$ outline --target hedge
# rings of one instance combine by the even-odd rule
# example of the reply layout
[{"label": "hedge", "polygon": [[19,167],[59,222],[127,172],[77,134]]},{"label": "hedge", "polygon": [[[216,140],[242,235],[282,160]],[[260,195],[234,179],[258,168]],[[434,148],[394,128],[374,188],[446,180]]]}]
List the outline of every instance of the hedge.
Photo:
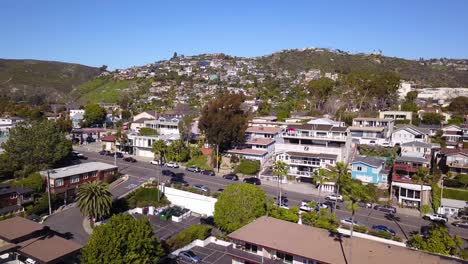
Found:
[{"label": "hedge", "polygon": [[208,165],[208,161],[207,156],[201,155],[200,156],[196,156],[191,158],[187,163],[186,165],[187,167],[192,166],[196,166],[204,170],[213,170],[213,168],[212,167]]},{"label": "hedge", "polygon": [[255,160],[256,161],[252,160],[242,159],[237,169],[238,172],[244,174],[249,175],[253,175],[257,173],[260,169],[260,162]]},{"label": "hedge", "polygon": [[392,239],[392,234],[385,231],[380,231],[370,230],[369,233],[369,235],[371,235],[386,239]]},{"label": "hedge", "polygon": [[211,234],[212,227],[204,225],[194,225],[177,234],[166,240],[166,246],[168,247],[169,253],[184,246],[188,244],[197,239],[203,240],[210,236]]},{"label": "hedge", "polygon": [[143,187],[136,190],[130,194],[129,195],[127,199],[129,208],[143,207],[152,206],[158,207],[167,205],[170,203],[164,195],[161,195],[159,201],[158,200],[159,190],[156,188],[147,188]]},{"label": "hedge", "polygon": [[455,199],[457,200],[468,201],[468,191],[463,190],[459,189],[452,189],[444,188],[443,193],[443,198]]}]

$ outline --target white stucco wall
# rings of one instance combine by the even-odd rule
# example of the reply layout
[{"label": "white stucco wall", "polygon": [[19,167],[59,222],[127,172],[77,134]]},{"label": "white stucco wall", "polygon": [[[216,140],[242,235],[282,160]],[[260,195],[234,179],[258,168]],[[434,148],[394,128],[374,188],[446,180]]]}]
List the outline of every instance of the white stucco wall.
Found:
[{"label": "white stucco wall", "polygon": [[193,212],[204,215],[212,216],[214,213],[214,207],[217,200],[216,198],[206,196],[184,191],[177,189],[169,187],[164,187],[164,193],[167,198],[172,204],[180,206],[189,209]]}]

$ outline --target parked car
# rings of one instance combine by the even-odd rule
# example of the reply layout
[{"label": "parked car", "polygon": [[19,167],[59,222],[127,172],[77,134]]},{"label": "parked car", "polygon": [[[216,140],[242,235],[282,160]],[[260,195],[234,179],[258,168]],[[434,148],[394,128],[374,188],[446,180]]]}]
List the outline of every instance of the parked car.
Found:
[{"label": "parked car", "polygon": [[102,150],[98,152],[100,155],[109,155],[110,151],[106,150]]},{"label": "parked car", "polygon": [[344,218],[339,221],[343,224],[348,225],[361,226],[363,225],[355,220],[353,222],[351,218]]},{"label": "parked car", "polygon": [[96,141],[96,139],[92,137],[88,137],[85,139],[87,143],[91,143]]},{"label": "parked car", "polygon": [[201,184],[194,184],[193,187],[194,188],[204,192],[208,192],[210,191],[208,187]]},{"label": "parked car", "polygon": [[172,177],[169,182],[171,184],[181,184],[183,186],[188,187],[189,185],[186,181],[181,178],[177,177]]},{"label": "parked car", "polygon": [[165,164],[167,167],[174,168],[179,168],[179,165],[175,162],[169,162]]},{"label": "parked car", "polygon": [[397,211],[396,208],[388,205],[377,205],[373,207],[375,208],[373,209],[380,211],[389,213],[396,214]]},{"label": "parked car", "polygon": [[223,178],[228,180],[237,181],[239,180],[238,176],[236,174],[230,173],[231,174],[227,174],[223,176]]},{"label": "parked car", "polygon": [[109,156],[114,157],[114,152],[108,151],[107,151],[106,155]]},{"label": "parked car", "polygon": [[122,159],[125,160],[123,161],[134,163],[138,161],[132,157],[126,157]]},{"label": "parked car", "polygon": [[123,158],[124,157],[123,153],[119,152],[116,152],[115,155],[117,158]]},{"label": "parked car", "polygon": [[284,201],[282,202],[278,202],[275,204],[281,208],[288,209],[290,209],[289,205],[285,202]]},{"label": "parked car", "polygon": [[446,216],[439,214],[425,214],[423,217],[423,219],[433,221],[433,222],[446,223],[448,222],[448,218]]},{"label": "parked car", "polygon": [[200,172],[201,170],[199,167],[195,166],[189,166],[191,167],[187,167],[186,170],[192,172]]},{"label": "parked car", "polygon": [[76,151],[72,151],[73,158],[74,157],[78,159],[81,159],[86,160],[89,158],[87,157],[83,154]]},{"label": "parked car", "polygon": [[261,185],[261,180],[259,178],[253,177],[249,177],[251,178],[246,178],[242,181],[245,183],[257,185]]},{"label": "parked car", "polygon": [[201,217],[200,220],[200,224],[212,226],[215,226],[215,224],[213,216],[209,216],[205,217]]},{"label": "parked car", "polygon": [[343,202],[343,198],[342,195],[332,194],[327,196],[326,195],[325,200],[331,201],[334,201]]},{"label": "parked car", "polygon": [[162,175],[171,177],[175,177],[176,175],[175,173],[169,170],[162,170]]},{"label": "parked car", "polygon": [[71,142],[72,140],[72,144],[77,144],[81,141],[80,140],[79,138],[72,138]]},{"label": "parked car", "polygon": [[452,223],[452,225],[463,228],[468,228],[468,221],[456,221]]},{"label": "parked car", "polygon": [[150,164],[163,166],[164,164],[165,163],[159,160],[152,160],[151,159]]},{"label": "parked car", "polygon": [[190,250],[186,250],[188,251],[180,251],[178,255],[179,259],[192,263],[199,263],[201,262],[201,258]]},{"label": "parked car", "polygon": [[397,233],[393,230],[385,226],[381,225],[376,225],[372,227],[372,229],[378,231],[382,231],[387,232],[393,235],[394,237],[396,234]]},{"label": "parked car", "polygon": [[205,170],[201,171],[201,174],[204,175],[211,176],[215,176],[215,172],[211,170]]},{"label": "parked car", "polygon": [[359,202],[356,204],[360,207],[367,208],[372,208],[372,204],[371,203]]},{"label": "parked car", "polygon": [[420,231],[421,236],[425,236],[424,237],[428,236],[430,231],[435,227],[432,226],[421,226]]}]

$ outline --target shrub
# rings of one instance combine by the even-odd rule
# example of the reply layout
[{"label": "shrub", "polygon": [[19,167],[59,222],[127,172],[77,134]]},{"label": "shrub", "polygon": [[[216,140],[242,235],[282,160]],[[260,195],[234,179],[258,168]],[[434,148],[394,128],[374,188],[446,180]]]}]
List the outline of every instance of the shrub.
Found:
[{"label": "shrub", "polygon": [[190,227],[173,236],[167,240],[166,241],[166,247],[167,245],[169,251],[171,252],[188,244],[197,239],[203,240],[210,236],[212,228],[212,227],[204,225],[194,225]]},{"label": "shrub", "polygon": [[365,226],[354,226],[353,230],[360,233],[366,233],[367,231],[367,227]]},{"label": "shrub", "polygon": [[434,212],[438,212],[437,211],[440,206],[441,202],[440,191],[440,187],[436,184],[432,184],[432,193],[431,191],[432,199],[432,207]]},{"label": "shrub", "polygon": [[386,239],[392,239],[392,234],[389,233],[384,231],[380,231],[370,230],[369,233],[369,235],[375,236]]},{"label": "shrub", "polygon": [[165,196],[161,195],[161,196],[158,202],[158,196],[160,193],[158,189],[154,188],[147,188],[143,187],[136,190],[129,195],[128,200],[128,207],[130,208],[143,207],[152,206],[159,207],[164,206],[169,204],[169,202]]},{"label": "shrub", "polygon": [[398,242],[402,242],[404,240],[402,238],[398,236],[395,236],[391,239]]},{"label": "shrub", "polygon": [[274,218],[291,222],[297,223],[299,220],[298,211],[297,207],[289,209],[278,207],[273,205],[269,211],[269,215]]},{"label": "shrub", "polygon": [[421,212],[422,214],[426,214],[430,212],[430,210],[431,210],[429,205],[426,204],[421,207]]},{"label": "shrub", "polygon": [[[450,189],[444,188],[443,193],[443,198],[446,198],[459,200],[468,201],[468,191],[463,190],[459,189]],[[434,190],[433,191],[434,193]]]},{"label": "shrub", "polygon": [[36,192],[40,192],[44,190],[44,186],[45,186],[42,176],[37,172],[32,174],[25,178],[15,181],[13,185],[31,189],[35,191]]},{"label": "shrub", "polygon": [[139,135],[144,136],[146,136],[157,135],[157,131],[156,130],[151,128],[143,127],[144,128],[140,128],[139,133]]},{"label": "shrub", "polygon": [[251,175],[255,174],[259,171],[260,167],[260,162],[258,161],[249,160],[245,159],[242,159],[237,169],[238,172],[244,174]]},{"label": "shrub", "polygon": [[196,156],[191,158],[187,163],[186,165],[189,166],[196,166],[204,170],[212,170],[214,169],[210,166],[208,164],[207,156],[199,155],[201,156]]}]

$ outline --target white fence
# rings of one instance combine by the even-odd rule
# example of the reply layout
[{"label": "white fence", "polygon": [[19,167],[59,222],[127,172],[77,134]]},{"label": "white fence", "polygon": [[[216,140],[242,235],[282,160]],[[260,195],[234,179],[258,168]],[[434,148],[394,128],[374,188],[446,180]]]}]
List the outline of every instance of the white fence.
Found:
[{"label": "white fence", "polygon": [[212,216],[214,213],[214,207],[217,200],[216,198],[206,196],[185,191],[169,187],[159,187],[163,188],[164,194],[171,203],[171,204],[186,208],[190,210],[195,213],[203,215]]}]

